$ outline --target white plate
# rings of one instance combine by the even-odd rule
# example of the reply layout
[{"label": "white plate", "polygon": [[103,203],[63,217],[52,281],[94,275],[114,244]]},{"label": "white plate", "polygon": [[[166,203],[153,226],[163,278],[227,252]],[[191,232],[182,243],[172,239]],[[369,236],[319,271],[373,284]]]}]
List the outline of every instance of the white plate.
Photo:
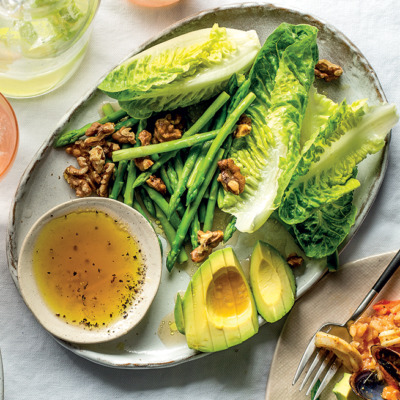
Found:
[{"label": "white plate", "polygon": [[[354,45],[341,33],[331,26],[302,13],[269,5],[244,4],[219,8],[201,13],[177,23],[152,40],[133,51],[130,56],[148,47],[183,33],[212,26],[216,22],[222,26],[245,30],[256,29],[262,43],[281,22],[313,24],[319,28],[318,42],[320,51],[320,58],[326,58],[343,66],[344,74],[339,81],[329,83],[317,82],[318,89],[337,102],[345,98],[350,102],[354,100],[367,97],[372,104],[385,99],[382,89],[372,68]],[[25,236],[35,221],[49,209],[69,199],[74,198],[74,193],[63,180],[62,173],[71,162],[71,158],[61,149],[53,150],[52,145],[56,135],[65,130],[80,127],[98,118],[98,106],[108,98],[95,88],[80,100],[60,122],[55,132],[43,145],[23,175],[15,197],[10,216],[7,252],[10,270],[17,286],[16,269],[20,247]],[[190,264],[185,270],[176,269],[170,274],[164,272],[159,292],[146,318],[136,329],[121,340],[101,345],[77,346],[64,342],[59,342],[78,355],[101,364],[123,368],[149,368],[170,366],[202,355],[188,348],[181,334],[170,335],[166,316],[172,312],[176,293],[185,289],[195,268]],[[352,238],[373,203],[383,179],[387,163],[387,145],[383,150],[360,164],[358,177],[362,183],[353,200],[359,211],[355,224],[341,248]],[[286,255],[293,250],[294,243],[274,242],[276,224],[270,220],[269,225],[252,235],[236,233],[229,243],[234,248],[245,267],[253,245],[258,237],[269,241]],[[325,273],[325,260],[297,270],[298,297],[303,294]],[[167,334],[157,335],[160,324]]]}]

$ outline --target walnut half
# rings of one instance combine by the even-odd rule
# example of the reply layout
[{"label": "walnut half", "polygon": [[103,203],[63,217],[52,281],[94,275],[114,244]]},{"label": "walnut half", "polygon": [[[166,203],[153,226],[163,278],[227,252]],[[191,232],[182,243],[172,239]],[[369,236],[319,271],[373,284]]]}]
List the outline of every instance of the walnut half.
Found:
[{"label": "walnut half", "polygon": [[192,261],[197,263],[201,262],[211,254],[213,248],[217,247],[223,239],[223,233],[221,230],[204,232],[199,230],[197,234],[200,245],[194,249],[191,254]]},{"label": "walnut half", "polygon": [[218,177],[218,180],[222,185],[225,190],[237,195],[241,194],[244,190],[245,184],[245,177],[241,173],[239,167],[235,165],[234,161],[231,159],[225,159],[218,162],[218,166],[221,172]]},{"label": "walnut half", "polygon": [[290,253],[287,258],[287,262],[292,268],[301,266],[303,262],[303,258],[295,253]]},{"label": "walnut half", "polygon": [[152,188],[164,195],[166,194],[166,186],[162,179],[157,177],[153,175],[151,175],[148,180],[146,180],[147,185]]},{"label": "walnut half", "polygon": [[178,113],[173,120],[172,114],[167,114],[165,118],[158,119],[155,123],[154,134],[153,142],[158,143],[179,139],[181,138],[183,126],[181,122],[182,118]]},{"label": "walnut half", "polygon": [[318,61],[318,62],[315,66],[314,72],[316,77],[322,79],[323,79],[327,82],[329,82],[337,79],[342,75],[343,71],[343,69],[338,65],[334,64],[329,61],[325,59],[322,59]]},{"label": "walnut half", "polygon": [[233,134],[234,138],[241,138],[250,134],[251,132],[251,128],[252,122],[250,117],[245,114],[242,114],[237,124],[237,126]]}]

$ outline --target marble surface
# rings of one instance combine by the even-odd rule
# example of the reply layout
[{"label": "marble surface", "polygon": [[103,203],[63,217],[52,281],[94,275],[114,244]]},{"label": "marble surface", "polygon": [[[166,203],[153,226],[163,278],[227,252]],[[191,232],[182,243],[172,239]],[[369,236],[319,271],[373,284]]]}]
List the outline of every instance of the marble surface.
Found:
[{"label": "marble surface", "polygon": [[[20,148],[15,162],[9,173],[0,183],[0,346],[3,358],[5,399],[9,400],[30,399],[114,399],[264,399],[270,364],[283,321],[261,329],[259,334],[240,346],[177,367],[155,370],[116,370],[97,365],[78,357],[58,345],[36,321],[23,302],[8,271],[5,249],[5,242],[10,204],[22,173],[44,140],[52,131],[59,120],[84,93],[91,89],[97,80],[108,71],[134,47],[179,20],[202,10],[233,2],[222,0],[182,0],[176,5],[160,9],[148,9],[134,5],[125,0],[102,0],[87,55],[78,71],[64,86],[49,94],[35,99],[10,101],[16,113],[20,128]],[[396,44],[400,31],[400,9],[396,0],[377,1],[345,0],[280,0],[278,5],[294,8],[321,18],[338,28],[354,42],[368,59],[377,73],[389,101],[400,107],[400,82],[398,76],[400,49]],[[399,126],[393,130],[387,175],[374,205],[356,237],[340,256],[343,263],[371,255],[395,250],[399,248],[400,218],[398,198],[400,167],[398,156],[400,149]]]}]

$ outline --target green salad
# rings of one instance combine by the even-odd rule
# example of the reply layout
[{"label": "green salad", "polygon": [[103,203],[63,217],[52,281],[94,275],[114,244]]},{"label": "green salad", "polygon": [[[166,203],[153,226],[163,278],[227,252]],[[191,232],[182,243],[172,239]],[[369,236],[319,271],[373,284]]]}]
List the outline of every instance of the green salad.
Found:
[{"label": "green salad", "polygon": [[[227,242],[235,231],[254,233],[272,217],[280,221],[309,258],[322,258],[334,255],[354,223],[357,211],[353,203],[353,196],[360,183],[357,179],[357,165],[369,155],[376,153],[383,148],[388,133],[398,120],[395,106],[384,103],[372,106],[364,98],[349,104],[344,100],[337,104],[314,88],[315,67],[319,60],[317,41],[318,28],[308,25],[294,25],[283,23],[260,45],[257,34],[218,26],[185,34],[150,48],[127,60],[107,75],[98,88],[118,102],[118,108],[111,108],[99,122],[63,134],[57,138],[56,146],[72,145],[86,133],[111,124],[112,132],[104,136],[118,142],[117,137],[131,137],[105,156],[110,172],[106,177],[110,185],[108,190],[103,189],[98,194],[121,200],[160,221],[171,247],[167,257],[167,267],[170,272],[176,262],[185,262],[188,258],[184,245],[190,243],[193,248],[192,260],[202,262],[221,241]],[[229,216],[222,232],[213,230],[214,217],[218,209]],[[83,188],[74,175],[63,174],[72,188]],[[148,133],[152,139],[147,143],[143,137]]]}]

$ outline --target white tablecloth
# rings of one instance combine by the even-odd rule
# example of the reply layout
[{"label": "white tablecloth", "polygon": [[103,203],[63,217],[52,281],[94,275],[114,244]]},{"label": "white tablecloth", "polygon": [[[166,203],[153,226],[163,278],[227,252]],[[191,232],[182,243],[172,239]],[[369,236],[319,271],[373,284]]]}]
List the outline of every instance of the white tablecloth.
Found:
[{"label": "white tablecloth", "polygon": [[[95,24],[89,50],[82,66],[69,82],[59,89],[47,95],[29,100],[11,100],[19,122],[21,140],[17,159],[9,174],[0,183],[0,341],[5,373],[5,396],[6,400],[121,399],[264,399],[269,368],[282,323],[260,329],[259,334],[238,347],[175,367],[156,370],[118,370],[96,365],[77,356],[61,347],[42,329],[28,310],[15,287],[8,271],[5,249],[6,232],[11,201],[20,178],[27,165],[59,120],[84,93],[91,89],[99,78],[109,70],[133,48],[173,23],[196,12],[232,2],[221,0],[182,0],[178,5],[160,9],[148,9],[136,6],[125,0],[102,0]],[[295,8],[318,17],[337,27],[357,45],[375,69],[389,101],[400,107],[400,23],[400,7],[397,0],[334,0],[280,0],[279,5]],[[393,130],[388,170],[382,188],[372,209],[356,237],[341,255],[341,263],[375,254],[395,250],[400,247],[400,203],[399,199],[400,153],[400,125]]]}]

